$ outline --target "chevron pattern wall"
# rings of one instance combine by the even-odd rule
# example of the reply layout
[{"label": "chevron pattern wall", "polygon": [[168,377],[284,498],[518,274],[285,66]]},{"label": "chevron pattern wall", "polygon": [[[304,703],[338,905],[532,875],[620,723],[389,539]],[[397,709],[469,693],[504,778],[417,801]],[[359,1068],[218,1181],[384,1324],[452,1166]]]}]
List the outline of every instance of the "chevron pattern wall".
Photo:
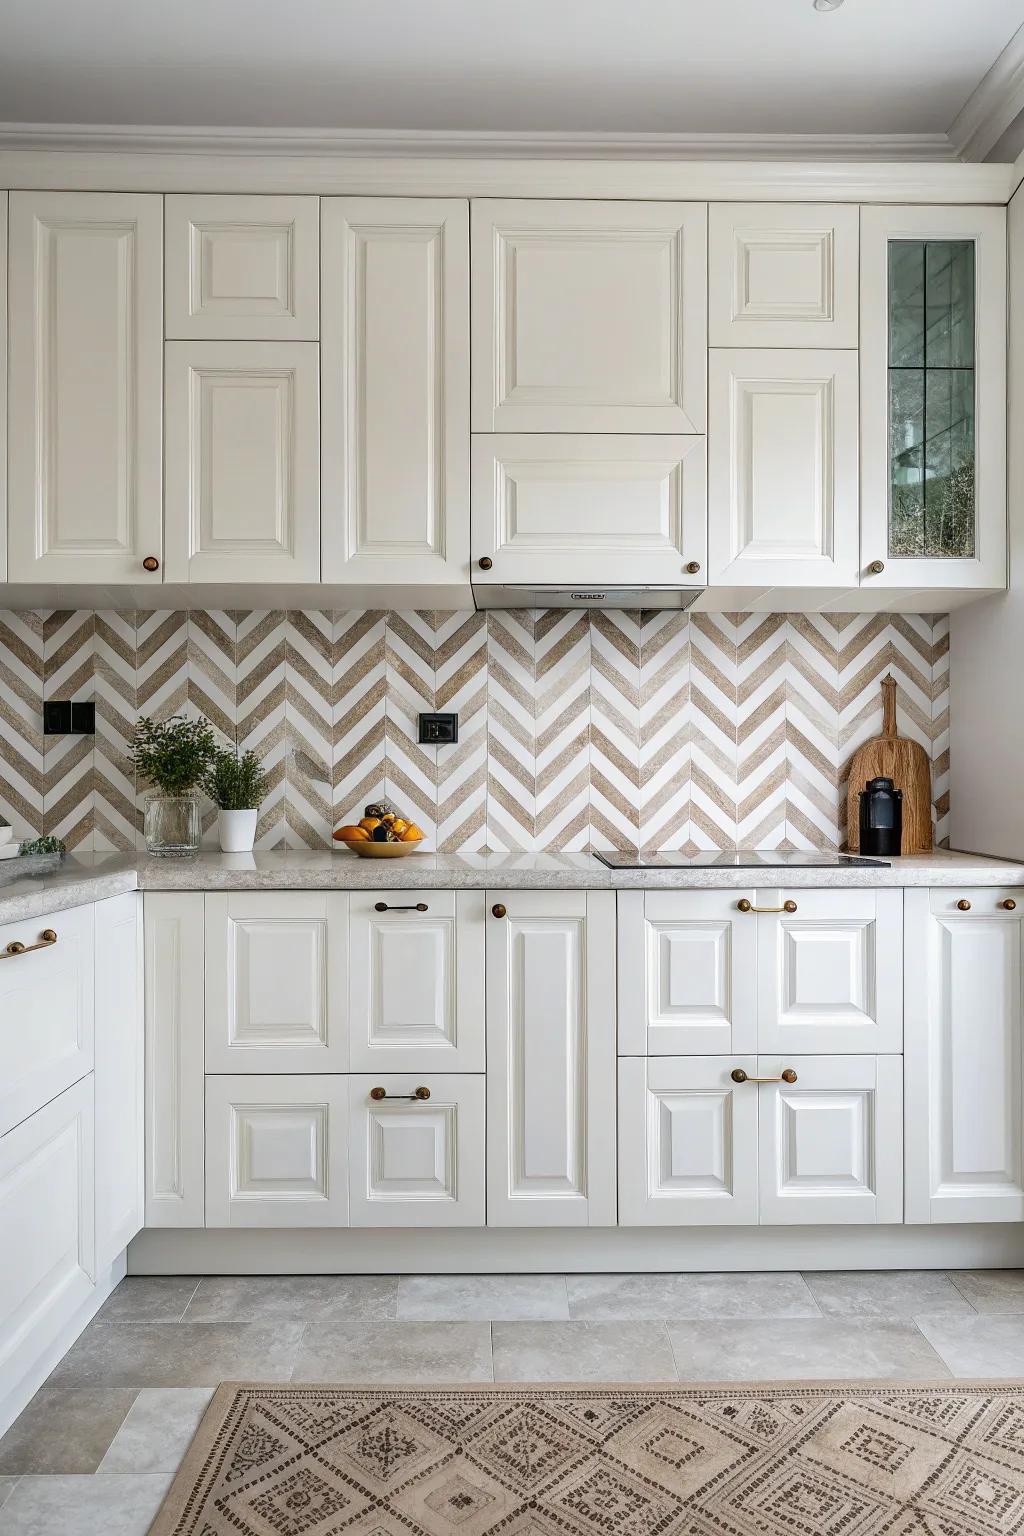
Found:
[{"label": "chevron pattern wall", "polygon": [[[435,847],[444,850],[787,847],[830,849],[843,844],[847,769],[851,754],[881,726],[880,678],[891,669],[900,684],[899,729],[922,743],[932,757],[938,838],[944,842],[949,818],[947,616],[831,615],[688,615],[675,612],[493,611],[485,615],[447,612],[0,612],[0,815],[22,836],[56,833],[79,851],[138,847],[145,788],[136,785],[125,751],[136,716],[202,712],[231,741],[265,755],[273,786],[257,831],[260,847],[325,847],[333,827],[382,792],[414,815]],[[92,738],[42,736],[42,703],[53,698],[95,699],[98,733]],[[415,740],[421,710],[458,710],[461,736],[455,747],[424,747]]]}]

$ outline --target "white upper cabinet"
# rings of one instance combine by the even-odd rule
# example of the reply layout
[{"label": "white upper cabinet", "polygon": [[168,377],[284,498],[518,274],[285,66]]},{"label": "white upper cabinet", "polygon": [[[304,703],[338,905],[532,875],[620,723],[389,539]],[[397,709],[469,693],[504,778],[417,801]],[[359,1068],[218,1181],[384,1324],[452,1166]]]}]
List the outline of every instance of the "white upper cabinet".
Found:
[{"label": "white upper cabinet", "polygon": [[298,342],[169,342],[166,347],[166,577],[172,582],[316,582],[320,580],[319,362],[317,345]]},{"label": "white upper cabinet", "polygon": [[[7,460],[7,353],[8,347],[7,298],[8,198],[7,193],[0,193],[0,466],[6,466]],[[0,470],[0,582],[7,581],[7,474]]]},{"label": "white upper cabinet", "polygon": [[242,340],[318,340],[319,331],[319,199],[314,196],[169,195],[166,200],[166,336],[173,339]]},{"label": "white upper cabinet", "polygon": [[1022,956],[1024,952],[1024,898],[1020,890],[991,888],[918,890],[906,892],[906,1005],[907,1221],[942,1223],[1008,1221],[1018,1223],[1024,1218],[1024,1049],[1022,1045]]},{"label": "white upper cabinet", "polygon": [[855,205],[767,204],[712,204],[709,210],[709,346],[716,347],[856,348],[858,344],[858,262],[859,210]]},{"label": "white upper cabinet", "polygon": [[540,200],[479,200],[472,204],[472,269],[473,431],[699,433],[705,429],[707,220],[706,204]]},{"label": "white upper cabinet", "polygon": [[713,349],[709,356],[709,580],[726,586],[856,586],[858,581],[859,457],[857,391],[858,363],[855,351],[764,349]]},{"label": "white upper cabinet", "polygon": [[866,588],[1000,588],[1006,582],[1006,219],[1003,207],[877,207],[862,210],[861,286],[862,578]]},{"label": "white upper cabinet", "polygon": [[701,437],[536,434],[474,435],[472,537],[474,580],[479,584],[524,583],[586,585],[656,584],[703,585],[707,557],[705,443]]},{"label": "white upper cabinet", "polygon": [[332,582],[465,584],[468,578],[469,440],[469,262],[467,203],[454,200],[363,198],[329,198],[322,203],[323,333],[323,580]]},{"label": "white upper cabinet", "polygon": [[160,582],[162,473],[161,435],[162,273],[162,200],[159,195],[16,191],[10,195],[9,268],[9,502],[16,511],[9,528],[9,580],[17,582]]}]

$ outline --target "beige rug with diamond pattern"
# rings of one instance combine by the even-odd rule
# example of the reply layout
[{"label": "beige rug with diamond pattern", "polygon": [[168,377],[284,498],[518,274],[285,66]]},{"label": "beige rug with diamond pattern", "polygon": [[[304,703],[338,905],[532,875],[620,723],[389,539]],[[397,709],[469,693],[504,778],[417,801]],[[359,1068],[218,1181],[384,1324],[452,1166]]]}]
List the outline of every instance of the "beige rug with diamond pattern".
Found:
[{"label": "beige rug with diamond pattern", "polygon": [[150,1536],[501,1536],[854,1536],[1007,1536],[1024,1530],[1024,1391],[1020,1384],[799,1384],[641,1387],[615,1386],[379,1388],[229,1384],[217,1391]]}]

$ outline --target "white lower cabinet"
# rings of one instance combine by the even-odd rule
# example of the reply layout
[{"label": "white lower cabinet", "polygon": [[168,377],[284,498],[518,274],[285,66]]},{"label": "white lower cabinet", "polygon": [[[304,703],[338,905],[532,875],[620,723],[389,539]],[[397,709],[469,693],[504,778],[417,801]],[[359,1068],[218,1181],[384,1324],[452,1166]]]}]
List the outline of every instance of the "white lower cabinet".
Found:
[{"label": "white lower cabinet", "polygon": [[204,1115],[204,898],[201,893],[147,893],[144,898],[146,1192],[146,1227],[202,1228],[204,1221],[204,1148],[202,1130]]},{"label": "white lower cabinet", "polygon": [[344,1226],[348,1224],[348,1084],[344,1075],[211,1076],[206,1079],[206,1226],[211,1227],[301,1227]]},{"label": "white lower cabinet", "polygon": [[483,1226],[485,1221],[485,1085],[483,1075],[420,1076],[382,1077],[352,1076],[349,1080],[351,1225],[368,1227],[413,1226]]},{"label": "white lower cabinet", "polygon": [[1024,894],[1018,889],[975,888],[906,892],[907,1221],[942,1223],[1020,1221],[1024,1218],[1024,1048],[1022,1044],[1022,966],[1024,930]]},{"label": "white lower cabinet", "polygon": [[98,1272],[109,1267],[143,1226],[145,1193],[144,1172],[144,1057],[142,981],[143,975],[141,897],[133,891],[96,904],[97,957],[95,995],[96,1027],[95,1078],[96,1262]]}]

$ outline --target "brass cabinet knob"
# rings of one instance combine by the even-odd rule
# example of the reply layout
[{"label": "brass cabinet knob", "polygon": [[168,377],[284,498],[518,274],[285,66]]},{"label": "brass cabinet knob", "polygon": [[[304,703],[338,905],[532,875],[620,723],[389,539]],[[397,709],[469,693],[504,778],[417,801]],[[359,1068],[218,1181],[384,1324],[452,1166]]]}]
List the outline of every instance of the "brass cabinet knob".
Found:
[{"label": "brass cabinet knob", "polygon": [[493,905],[491,910],[494,917],[500,919],[505,918],[507,914],[506,906],[500,903],[497,903]]},{"label": "brass cabinet knob", "polygon": [[158,571],[160,562],[156,556],[149,556],[144,559],[142,563],[144,570],[151,573]]},{"label": "brass cabinet knob", "polygon": [[882,574],[885,568],[884,562],[880,560],[874,560],[868,565],[867,570],[868,574],[873,575],[878,575]]},{"label": "brass cabinet knob", "polygon": [[701,565],[699,561],[692,560],[686,563],[685,568],[686,574],[695,575],[699,573],[701,569]]},{"label": "brass cabinet knob", "polygon": [[1001,908],[1007,911],[1014,911],[1016,908],[1016,901],[1011,898],[1006,898],[999,903]]},{"label": "brass cabinet knob", "polygon": [[736,902],[737,909],[741,912],[746,913],[752,912],[752,904],[747,898],[742,898]]},{"label": "brass cabinet knob", "polygon": [[966,912],[971,910],[971,901],[965,898],[960,898],[956,904],[958,910]]},{"label": "brass cabinet knob", "polygon": [[430,1088],[423,1086],[419,1086],[412,1093],[404,1094],[389,1094],[384,1087],[376,1086],[370,1090],[369,1097],[373,1100],[378,1102],[383,1100],[416,1102],[428,1100],[430,1096]]},{"label": "brass cabinet knob", "polygon": [[478,565],[481,570],[488,571],[492,568],[493,562],[491,557],[483,556],[478,561]]}]

